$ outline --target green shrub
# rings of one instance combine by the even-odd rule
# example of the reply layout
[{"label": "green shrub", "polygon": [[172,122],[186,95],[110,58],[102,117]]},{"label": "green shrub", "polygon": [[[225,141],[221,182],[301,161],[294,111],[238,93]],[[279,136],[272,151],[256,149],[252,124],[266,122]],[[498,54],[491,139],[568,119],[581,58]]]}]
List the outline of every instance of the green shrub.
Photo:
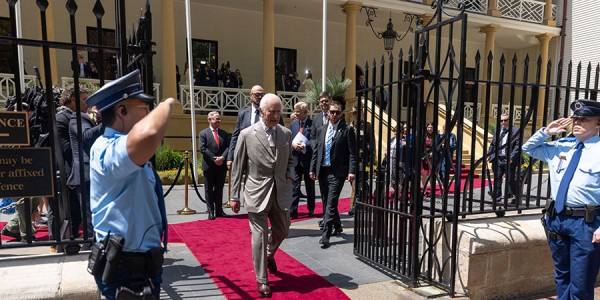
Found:
[{"label": "green shrub", "polygon": [[160,171],[173,169],[177,170],[183,160],[183,154],[182,154],[171,149],[166,144],[162,144],[158,149],[156,153],[156,167],[157,171]]},{"label": "green shrub", "polygon": [[[178,172],[178,168],[174,169],[158,171],[157,172],[161,180],[163,185],[172,185]],[[181,173],[175,184],[177,185],[181,185],[185,184],[185,169],[182,169]],[[203,174],[201,167],[197,171],[197,175],[198,177],[196,181],[198,185],[202,184],[204,179]],[[191,170],[188,170],[188,182],[189,186],[193,186]]]}]

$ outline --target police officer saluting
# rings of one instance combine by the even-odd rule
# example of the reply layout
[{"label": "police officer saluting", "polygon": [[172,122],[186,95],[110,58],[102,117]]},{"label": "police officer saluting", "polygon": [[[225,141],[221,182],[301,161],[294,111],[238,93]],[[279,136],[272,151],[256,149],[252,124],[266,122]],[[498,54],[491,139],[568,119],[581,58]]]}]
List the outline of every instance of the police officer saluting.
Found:
[{"label": "police officer saluting", "polygon": [[166,99],[150,112],[148,105],[154,98],[143,93],[138,69],[118,79],[107,84],[87,99],[88,106],[97,106],[102,116],[102,123],[105,127],[104,133],[93,144],[90,154],[90,176],[91,186],[90,197],[93,225],[97,242],[93,247],[88,269],[95,277],[96,283],[106,299],[117,299],[121,293],[142,296],[146,299],[159,298],[163,258],[163,253],[166,249],[166,238],[167,223],[161,182],[148,160],[152,157],[166,132],[168,120],[175,100],[171,98]]},{"label": "police officer saluting", "polygon": [[[578,100],[569,105],[574,114],[569,118],[562,118],[554,121],[538,131],[522,146],[523,151],[535,158],[548,163],[553,200],[546,207],[545,221],[549,245],[555,267],[555,281],[557,288],[557,299],[594,299],[594,286],[600,265],[600,155],[600,139],[598,135],[600,130],[600,103],[592,100]],[[567,127],[572,124],[572,135],[555,141],[544,142],[551,136],[565,132]]]}]

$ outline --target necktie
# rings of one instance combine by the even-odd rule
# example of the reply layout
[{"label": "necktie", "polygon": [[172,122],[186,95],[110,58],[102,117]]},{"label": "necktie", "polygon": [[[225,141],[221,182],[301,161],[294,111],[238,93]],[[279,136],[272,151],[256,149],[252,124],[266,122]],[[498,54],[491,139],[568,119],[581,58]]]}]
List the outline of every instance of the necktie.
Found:
[{"label": "necktie", "polygon": [[257,122],[258,122],[259,118],[259,111],[257,108],[255,111],[254,121],[251,123],[253,124]]},{"label": "necktie", "polygon": [[220,146],[218,134],[216,129],[213,129],[214,136],[216,143],[218,149]]},{"label": "necktie", "polygon": [[579,142],[576,147],[576,151],[575,151],[567,168],[561,180],[555,201],[555,208],[557,213],[560,213],[564,208],[566,200],[566,196],[568,192],[569,186],[579,162],[581,157],[583,147],[583,143]]},{"label": "necktie", "polygon": [[502,128],[499,142],[500,146],[499,156],[506,156],[506,149],[505,145],[506,143],[505,138],[508,132],[508,129],[506,128]]},{"label": "necktie", "polygon": [[273,147],[275,146],[274,141],[274,133],[273,129],[269,128],[267,128],[266,131],[268,141],[270,146]]},{"label": "necktie", "polygon": [[300,121],[300,128],[299,132],[302,133],[303,133],[303,126],[304,122],[302,121]]},{"label": "necktie", "polygon": [[166,214],[166,208],[163,193],[162,184],[159,176],[155,169],[152,170],[154,174],[156,183],[155,186],[155,192],[158,198],[158,205],[161,215],[163,238],[164,251],[167,252],[168,234],[168,224]]},{"label": "necktie", "polygon": [[323,125],[327,124],[328,120],[327,113],[325,112],[323,112]]},{"label": "necktie", "polygon": [[332,142],[334,134],[334,127],[331,125],[330,124],[328,131],[326,139],[325,152],[324,164],[327,166],[330,166],[331,164],[331,158],[330,151],[331,153]]}]

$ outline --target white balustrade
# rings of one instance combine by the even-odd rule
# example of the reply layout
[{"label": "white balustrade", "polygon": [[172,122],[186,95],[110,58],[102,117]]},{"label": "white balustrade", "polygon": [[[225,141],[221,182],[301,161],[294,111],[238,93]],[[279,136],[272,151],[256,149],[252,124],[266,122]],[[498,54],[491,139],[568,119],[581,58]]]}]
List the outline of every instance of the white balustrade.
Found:
[{"label": "white balustrade", "polygon": [[[198,86],[194,86],[193,97],[195,104],[194,109],[197,114],[206,114],[211,111],[217,111],[222,115],[235,116],[242,109],[250,105],[250,89],[241,89],[217,87]],[[281,98],[283,106],[283,116],[288,118],[294,110],[294,106],[297,102],[304,101],[305,94],[302,92],[290,92],[280,91],[276,94]],[[183,107],[184,112],[191,113],[192,104],[190,102],[190,93],[188,85],[180,85],[181,93],[181,97],[180,101]],[[308,102],[308,110],[311,115],[321,110],[317,104]]]},{"label": "white balustrade", "polygon": [[[16,87],[15,89],[14,74],[0,73],[0,110],[6,106],[6,102],[9,97],[14,97],[15,95]],[[24,75],[24,79],[25,87],[30,87],[37,86],[37,81],[34,75]]]},{"label": "white balustrade", "polygon": [[544,8],[546,4],[545,1],[525,0],[498,0],[498,9],[502,12],[502,17],[524,21],[536,23],[542,23],[544,16]]},{"label": "white balustrade", "polygon": [[479,13],[483,14],[487,14],[488,0],[449,0],[444,6],[449,8],[458,9],[459,3],[463,2],[465,6],[465,10],[469,12]]},{"label": "white balustrade", "polygon": [[[521,118],[523,113],[528,109],[527,107],[523,108],[522,106],[518,105],[514,105],[512,118],[516,124],[520,123]],[[504,114],[509,115],[510,109],[510,105],[504,103],[501,107],[501,114]],[[494,118],[498,118],[498,106],[496,105],[492,105],[492,111],[491,117]]]}]

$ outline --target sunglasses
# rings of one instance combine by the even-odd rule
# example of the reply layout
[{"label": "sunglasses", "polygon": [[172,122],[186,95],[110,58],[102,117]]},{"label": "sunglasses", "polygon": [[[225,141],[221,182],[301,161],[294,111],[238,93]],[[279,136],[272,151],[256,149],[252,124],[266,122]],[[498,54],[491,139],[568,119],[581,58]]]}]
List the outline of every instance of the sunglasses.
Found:
[{"label": "sunglasses", "polygon": [[262,93],[250,93],[253,95],[257,97],[261,98],[266,94]]},{"label": "sunglasses", "polygon": [[510,120],[506,119],[501,119],[500,122],[507,122]]},{"label": "sunglasses", "polygon": [[342,111],[334,110],[329,110],[329,113],[333,115],[338,115],[342,114]]}]

